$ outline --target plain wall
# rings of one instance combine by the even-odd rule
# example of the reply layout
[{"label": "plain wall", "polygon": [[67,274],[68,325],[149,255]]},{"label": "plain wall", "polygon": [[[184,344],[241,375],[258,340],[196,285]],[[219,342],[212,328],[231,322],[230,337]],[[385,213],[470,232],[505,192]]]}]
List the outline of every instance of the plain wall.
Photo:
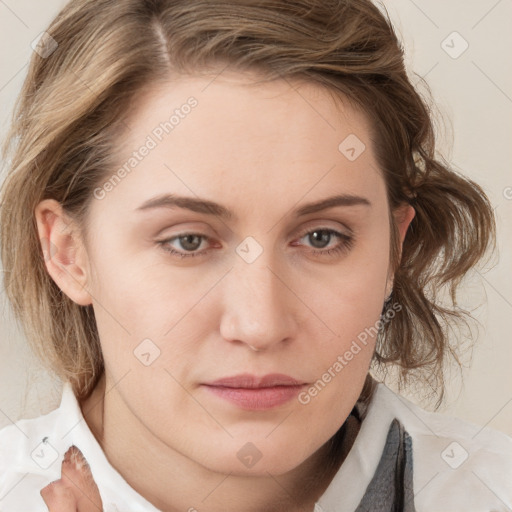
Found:
[{"label": "plain wall", "polygon": [[[512,2],[491,0],[468,1],[458,0],[389,0],[384,3],[405,46],[407,66],[414,84],[423,76],[429,85],[438,108],[438,148],[457,170],[482,185],[494,204],[498,225],[499,261],[487,272],[480,271],[471,273],[461,292],[461,303],[474,309],[474,314],[481,324],[480,332],[473,354],[472,366],[463,371],[463,386],[455,371],[448,386],[447,401],[439,410],[482,425],[487,425],[512,435],[512,342],[510,338],[512,311],[511,238],[512,212],[512,128],[512,62],[510,58]],[[60,398],[60,383],[51,378],[30,356],[24,338],[9,312],[3,291],[0,286],[0,428],[21,417],[33,417],[46,412],[57,406]],[[66,2],[62,0],[3,0],[0,4],[0,127],[2,138],[16,97],[26,73],[32,42],[48,24]],[[410,391],[402,393],[427,408],[433,408]]]}]

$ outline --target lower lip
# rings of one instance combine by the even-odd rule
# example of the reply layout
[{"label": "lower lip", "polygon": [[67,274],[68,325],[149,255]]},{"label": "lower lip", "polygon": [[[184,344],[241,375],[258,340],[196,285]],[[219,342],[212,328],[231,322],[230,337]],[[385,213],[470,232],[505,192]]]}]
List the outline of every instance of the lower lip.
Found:
[{"label": "lower lip", "polygon": [[296,397],[304,386],[303,385],[289,386],[279,386],[264,388],[234,388],[218,386],[211,386],[205,385],[206,389],[218,396],[239,406],[240,408],[248,410],[265,410],[283,405]]}]

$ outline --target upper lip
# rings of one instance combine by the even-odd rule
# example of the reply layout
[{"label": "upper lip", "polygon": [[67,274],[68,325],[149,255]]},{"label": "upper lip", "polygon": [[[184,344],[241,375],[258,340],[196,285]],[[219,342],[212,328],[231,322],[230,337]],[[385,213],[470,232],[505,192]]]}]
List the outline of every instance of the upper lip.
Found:
[{"label": "upper lip", "polygon": [[303,385],[303,382],[283,374],[270,374],[260,377],[250,374],[242,374],[223,378],[210,382],[205,383],[205,385],[214,386],[236,388],[265,388],[277,386],[294,386]]}]

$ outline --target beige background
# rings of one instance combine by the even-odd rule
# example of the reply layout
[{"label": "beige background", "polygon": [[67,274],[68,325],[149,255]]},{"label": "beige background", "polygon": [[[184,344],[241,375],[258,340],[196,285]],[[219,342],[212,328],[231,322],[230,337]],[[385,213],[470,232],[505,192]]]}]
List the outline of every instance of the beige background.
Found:
[{"label": "beige background", "polygon": [[[481,325],[471,367],[464,370],[464,386],[454,371],[448,390],[447,403],[439,410],[482,425],[487,425],[512,435],[512,343],[510,336],[512,310],[511,235],[512,215],[512,129],[512,62],[510,58],[512,6],[511,0],[389,0],[384,3],[406,48],[406,61],[414,84],[423,76],[428,83],[438,107],[439,148],[458,170],[481,184],[487,192],[495,208],[498,221],[499,259],[491,271],[472,273],[464,286],[462,303],[472,308]],[[21,417],[32,417],[48,411],[58,405],[61,384],[51,379],[29,356],[24,338],[11,316],[0,285],[0,428]],[[64,0],[0,0],[0,135],[4,134],[10,111],[23,80],[31,50],[31,43],[65,4]],[[407,396],[417,402],[418,398],[410,391]],[[421,405],[431,408],[424,400]]]}]

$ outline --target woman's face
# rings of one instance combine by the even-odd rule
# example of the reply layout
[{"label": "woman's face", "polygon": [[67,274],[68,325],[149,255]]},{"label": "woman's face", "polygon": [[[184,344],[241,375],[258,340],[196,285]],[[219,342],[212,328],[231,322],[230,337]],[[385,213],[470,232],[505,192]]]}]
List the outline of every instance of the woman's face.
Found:
[{"label": "woman's face", "polygon": [[[122,156],[119,166],[96,191],[90,210],[87,250],[87,290],[94,308],[105,361],[108,389],[113,386],[142,429],[171,449],[212,470],[235,474],[280,474],[297,467],[334,435],[349,414],[362,389],[374,348],[374,332],[390,283],[388,279],[390,232],[385,184],[376,164],[367,118],[345,105],[339,108],[320,86],[283,80],[250,86],[251,75],[226,72],[219,76],[187,77],[156,88],[138,101],[121,144]],[[304,385],[300,387],[274,387],[282,381],[262,381],[267,390],[235,389],[250,385],[248,378],[223,383],[236,388],[210,385],[215,381],[247,374],[254,376],[253,385],[269,374],[283,374]]]}]

